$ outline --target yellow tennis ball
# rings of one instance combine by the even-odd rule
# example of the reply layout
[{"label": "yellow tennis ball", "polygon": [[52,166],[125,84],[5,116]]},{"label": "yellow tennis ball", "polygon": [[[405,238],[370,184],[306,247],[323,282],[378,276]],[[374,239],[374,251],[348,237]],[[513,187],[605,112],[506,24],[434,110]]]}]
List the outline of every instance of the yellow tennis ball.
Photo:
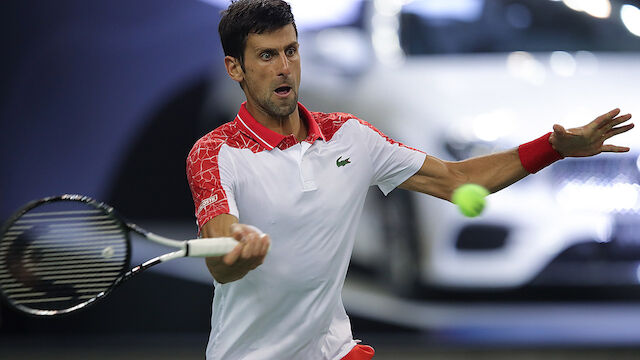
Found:
[{"label": "yellow tennis ball", "polygon": [[468,217],[475,217],[481,214],[485,206],[485,198],[489,193],[488,189],[476,184],[464,184],[456,189],[453,193],[452,198],[452,202],[457,205],[462,214]]}]

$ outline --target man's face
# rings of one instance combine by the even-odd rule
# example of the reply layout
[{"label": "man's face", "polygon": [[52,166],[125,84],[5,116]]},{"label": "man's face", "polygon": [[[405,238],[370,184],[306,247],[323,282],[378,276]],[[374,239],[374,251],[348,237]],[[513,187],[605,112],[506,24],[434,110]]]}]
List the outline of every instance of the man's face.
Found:
[{"label": "man's face", "polygon": [[248,34],[244,56],[244,78],[242,83],[248,104],[256,107],[270,116],[279,118],[287,116],[294,112],[297,106],[301,69],[297,38],[294,26],[290,24],[276,30],[260,34],[252,33]]}]

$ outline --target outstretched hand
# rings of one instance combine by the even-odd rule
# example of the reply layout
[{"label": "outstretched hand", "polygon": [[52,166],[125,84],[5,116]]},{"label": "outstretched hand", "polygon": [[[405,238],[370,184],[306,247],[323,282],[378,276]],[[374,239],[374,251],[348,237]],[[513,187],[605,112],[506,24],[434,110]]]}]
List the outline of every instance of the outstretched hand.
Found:
[{"label": "outstretched hand", "polygon": [[598,117],[588,124],[581,127],[566,129],[560,125],[556,124],[553,127],[553,132],[549,140],[553,148],[565,157],[583,157],[592,156],[604,152],[626,152],[631,149],[628,147],[604,144],[605,141],[614,136],[628,131],[635,127],[633,123],[620,126],[631,118],[631,114],[618,116],[620,109],[615,109]]}]

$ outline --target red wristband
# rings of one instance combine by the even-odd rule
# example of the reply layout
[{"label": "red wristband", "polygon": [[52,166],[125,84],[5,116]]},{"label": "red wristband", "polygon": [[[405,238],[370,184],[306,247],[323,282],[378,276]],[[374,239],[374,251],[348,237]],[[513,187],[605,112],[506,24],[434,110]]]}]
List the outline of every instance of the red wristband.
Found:
[{"label": "red wristband", "polygon": [[522,166],[531,174],[535,173],[547,166],[558,160],[563,159],[562,155],[553,149],[549,140],[551,133],[550,132],[535,140],[518,146],[518,152]]}]

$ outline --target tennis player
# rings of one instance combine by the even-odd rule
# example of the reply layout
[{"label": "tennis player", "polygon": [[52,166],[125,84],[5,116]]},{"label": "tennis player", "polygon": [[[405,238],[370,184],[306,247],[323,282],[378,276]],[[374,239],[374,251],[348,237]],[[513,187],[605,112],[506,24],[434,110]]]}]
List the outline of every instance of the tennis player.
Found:
[{"label": "tennis player", "polygon": [[578,128],[567,129],[555,124],[552,132],[512,150],[458,162],[443,161],[390,139],[366,122],[348,114],[311,112],[297,101],[301,71],[297,29],[288,4],[281,0],[237,0],[222,15],[219,31],[225,54],[224,62],[228,75],[242,87],[246,97],[234,120],[216,129],[197,141],[187,158],[187,174],[194,201],[198,226],[203,237],[233,236],[241,243],[226,256],[206,259],[215,286],[210,337],[206,352],[207,359],[302,359],[307,360],[372,359],[374,350],[353,340],[350,324],[341,300],[341,292],[353,246],[355,232],[369,186],[376,185],[386,194],[398,186],[449,200],[454,189],[465,183],[479,184],[495,192],[565,157],[591,156],[603,152],[626,152],[629,148],[603,144],[607,139],[631,129],[630,114],[619,116],[619,109],[613,110]]}]

